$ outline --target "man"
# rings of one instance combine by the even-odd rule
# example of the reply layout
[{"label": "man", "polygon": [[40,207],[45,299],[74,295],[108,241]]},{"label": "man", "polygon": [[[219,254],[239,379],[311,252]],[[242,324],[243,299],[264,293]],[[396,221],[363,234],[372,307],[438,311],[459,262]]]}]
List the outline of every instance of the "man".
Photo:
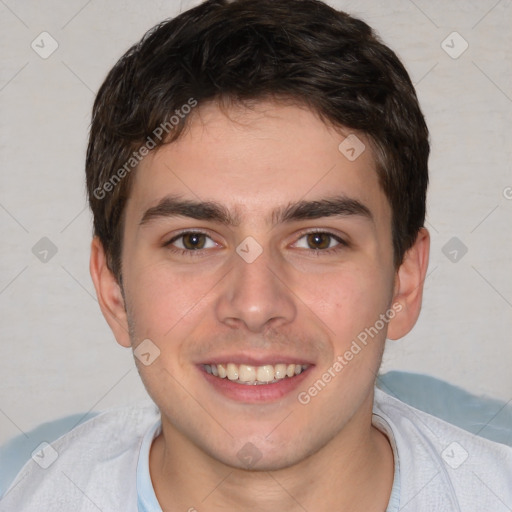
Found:
[{"label": "man", "polygon": [[[125,409],[103,413],[52,444],[60,458],[45,472],[28,463],[0,504],[1,510],[244,511],[461,511],[506,510],[512,507],[512,449],[471,435],[397,401],[374,387],[386,338],[397,339],[410,332],[419,315],[430,240],[424,224],[429,152],[428,133],[411,81],[398,59],[364,23],[315,0],[212,0],[156,27],[124,55],[108,75],[95,101],[86,168],[95,235],[91,250],[91,273],[103,314],[121,346],[132,347],[141,378],[158,409]],[[444,450],[458,463],[446,464]]]}]

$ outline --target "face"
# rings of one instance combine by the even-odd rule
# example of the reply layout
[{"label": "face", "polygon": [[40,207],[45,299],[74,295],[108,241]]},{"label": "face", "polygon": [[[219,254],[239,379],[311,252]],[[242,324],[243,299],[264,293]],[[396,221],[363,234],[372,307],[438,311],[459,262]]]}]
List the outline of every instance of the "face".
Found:
[{"label": "face", "polygon": [[226,112],[212,104],[199,108],[182,138],[146,157],[137,171],[126,210],[122,266],[124,294],[130,338],[119,328],[116,333],[119,343],[136,347],[145,340],[146,365],[136,359],[144,384],[161,411],[164,429],[196,450],[230,466],[275,469],[291,466],[320,450],[344,431],[357,431],[369,418],[375,376],[380,364],[387,328],[400,316],[391,235],[391,209],[378,183],[373,155],[363,135],[356,135],[367,147],[355,160],[338,148],[348,134],[327,126],[307,109],[261,102],[254,109],[232,108]]}]

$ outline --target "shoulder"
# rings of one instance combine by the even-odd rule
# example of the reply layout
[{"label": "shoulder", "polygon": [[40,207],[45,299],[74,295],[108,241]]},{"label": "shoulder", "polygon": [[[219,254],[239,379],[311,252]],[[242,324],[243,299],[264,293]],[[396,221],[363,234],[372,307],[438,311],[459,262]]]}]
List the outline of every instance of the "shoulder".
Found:
[{"label": "shoulder", "polygon": [[112,510],[131,510],[120,506],[120,501],[136,504],[136,468],[140,445],[145,432],[160,418],[155,404],[144,405],[111,409],[100,414],[80,425],[50,444],[44,444],[23,467],[0,502],[0,512],[16,510],[26,512],[55,509],[74,511],[88,510],[93,504],[104,512]]},{"label": "shoulder", "polygon": [[512,448],[480,437],[406,404],[376,388],[374,407],[374,421],[381,421],[391,430],[399,460],[402,493],[401,498],[401,506],[409,502],[412,510],[423,510],[419,504],[427,503],[438,506],[437,510],[459,510],[463,511],[484,510],[500,510],[503,505],[512,506]]}]

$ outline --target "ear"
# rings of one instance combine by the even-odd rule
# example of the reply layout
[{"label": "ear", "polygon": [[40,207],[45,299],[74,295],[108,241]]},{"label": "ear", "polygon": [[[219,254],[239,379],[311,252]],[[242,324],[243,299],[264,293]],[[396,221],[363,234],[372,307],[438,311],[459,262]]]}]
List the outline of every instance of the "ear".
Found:
[{"label": "ear", "polygon": [[421,308],[424,282],[428,266],[430,243],[430,235],[426,228],[421,228],[414,244],[405,254],[404,259],[397,272],[395,278],[395,286],[392,304],[401,305],[394,307],[399,312],[389,321],[388,328],[387,338],[394,340],[398,339],[406,335],[414,326],[419,316]]},{"label": "ear", "polygon": [[94,237],[91,244],[90,267],[90,272],[95,288],[101,310],[115,337],[118,343],[125,347],[131,347],[127,316],[124,300],[120,285],[108,266],[105,252],[103,246],[98,237]]}]

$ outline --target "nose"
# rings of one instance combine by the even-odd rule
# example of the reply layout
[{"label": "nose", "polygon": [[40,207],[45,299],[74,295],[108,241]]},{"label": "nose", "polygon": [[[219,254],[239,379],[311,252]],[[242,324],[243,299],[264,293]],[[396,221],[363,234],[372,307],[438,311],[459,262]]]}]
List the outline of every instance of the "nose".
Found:
[{"label": "nose", "polygon": [[275,328],[293,321],[297,313],[297,309],[294,294],[287,284],[283,268],[276,262],[272,262],[265,250],[256,260],[249,263],[237,255],[233,255],[233,264],[232,269],[223,281],[222,288],[216,304],[216,314],[219,321],[233,328],[244,328],[254,333],[262,332],[266,328],[270,327]]}]

